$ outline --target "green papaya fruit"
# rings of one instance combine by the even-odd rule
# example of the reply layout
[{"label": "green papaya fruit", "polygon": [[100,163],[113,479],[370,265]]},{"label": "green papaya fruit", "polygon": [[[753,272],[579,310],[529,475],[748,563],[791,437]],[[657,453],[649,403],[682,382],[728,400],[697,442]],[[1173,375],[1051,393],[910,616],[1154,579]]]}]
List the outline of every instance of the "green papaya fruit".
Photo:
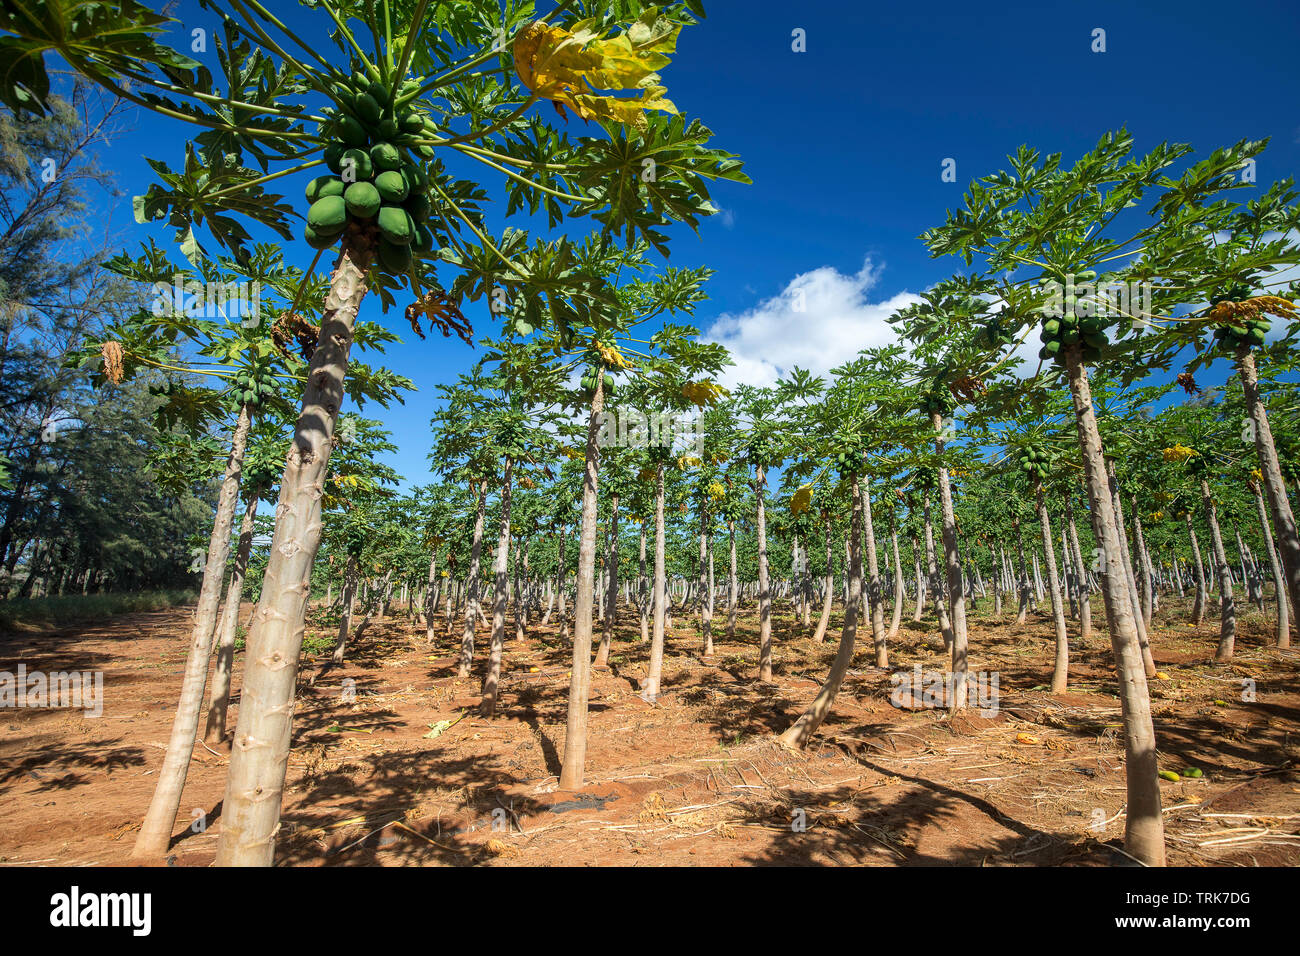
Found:
[{"label": "green papaya fruit", "polygon": [[394,244],[409,245],[412,241],[414,230],[414,224],[409,214],[399,206],[383,205],[378,212],[378,223],[382,236]]},{"label": "green papaya fruit", "polygon": [[378,142],[370,148],[370,156],[376,168],[383,170],[398,170],[402,164],[402,156],[398,148],[387,142]]},{"label": "green papaya fruit", "polygon": [[422,222],[429,218],[432,208],[431,203],[427,195],[422,192],[414,192],[408,196],[405,202],[405,207],[415,221]]},{"label": "green papaya fruit", "polygon": [[341,160],[342,169],[341,174],[346,182],[357,182],[369,180],[373,177],[374,167],[368,152],[359,148],[350,148],[343,153]]},{"label": "green papaya fruit", "polygon": [[309,207],[307,219],[308,225],[320,235],[332,235],[337,233],[346,225],[347,217],[347,208],[342,196],[333,195],[323,197],[317,200]]},{"label": "green papaya fruit", "polygon": [[369,219],[376,215],[381,206],[381,196],[379,191],[373,183],[363,181],[354,183],[347,187],[344,197],[348,211],[354,216],[363,219]]},{"label": "green papaya fruit", "polygon": [[412,237],[411,247],[414,254],[421,256],[427,256],[435,250],[433,234],[425,224],[421,222],[416,224],[415,232]]},{"label": "green papaya fruit", "polygon": [[354,100],[354,111],[362,123],[373,127],[380,123],[382,116],[382,109],[376,98],[369,94],[362,92]]},{"label": "green papaya fruit", "polygon": [[406,199],[409,192],[409,188],[405,178],[401,172],[392,170],[386,170],[375,177],[374,184],[383,200],[390,203],[399,203]]},{"label": "green papaya fruit", "polygon": [[364,147],[368,141],[368,133],[358,120],[350,116],[344,116],[340,121],[338,127],[338,136],[347,146],[356,148]]},{"label": "green papaya fruit", "polygon": [[378,245],[378,250],[380,263],[387,272],[394,275],[403,274],[408,270],[411,262],[410,250],[408,246],[390,242],[382,238]]},{"label": "green papaya fruit", "polygon": [[326,146],[323,152],[323,157],[327,167],[335,174],[341,173],[341,159],[346,147],[342,144],[333,142]]},{"label": "green papaya fruit", "polygon": [[396,121],[390,118],[385,118],[379,122],[377,129],[380,137],[384,140],[391,140],[398,136],[401,131]]},{"label": "green papaya fruit", "polygon": [[311,225],[305,225],[303,234],[304,239],[311,248],[319,250],[329,248],[338,242],[340,232],[336,231],[332,233],[322,234],[316,231]]},{"label": "green papaya fruit", "polygon": [[324,196],[341,195],[345,192],[345,184],[338,176],[321,176],[315,178],[308,183],[305,192],[306,199],[311,203]]}]

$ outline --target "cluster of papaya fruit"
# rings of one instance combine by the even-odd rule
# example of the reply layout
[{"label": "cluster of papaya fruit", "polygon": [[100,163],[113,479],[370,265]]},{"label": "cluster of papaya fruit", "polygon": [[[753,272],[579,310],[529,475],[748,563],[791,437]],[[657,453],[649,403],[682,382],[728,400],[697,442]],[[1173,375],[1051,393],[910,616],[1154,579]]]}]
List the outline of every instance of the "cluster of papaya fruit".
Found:
[{"label": "cluster of papaya fruit", "polygon": [[863,463],[863,451],[860,441],[852,438],[843,442],[833,462],[835,468],[841,478],[847,478],[860,471]]},{"label": "cluster of papaya fruit", "polygon": [[1032,482],[1040,482],[1047,479],[1050,472],[1048,455],[1043,451],[1032,446],[1023,450],[1020,460],[1022,470]]},{"label": "cluster of papaya fruit", "polygon": [[[1230,350],[1234,351],[1243,346],[1250,348],[1262,347],[1265,343],[1265,338],[1270,326],[1269,320],[1261,314],[1256,314],[1249,317],[1237,317],[1232,323],[1219,325],[1215,328],[1214,335],[1215,340]],[[1236,285],[1211,299],[1211,307],[1216,306],[1223,302],[1240,303],[1253,297],[1249,287],[1244,285]]]},{"label": "cluster of papaya fruit", "polygon": [[523,458],[527,450],[526,444],[527,438],[526,431],[520,421],[511,420],[502,424],[496,431],[494,435],[494,444],[501,455],[517,460]]},{"label": "cluster of papaya fruit", "polygon": [[241,404],[257,407],[276,394],[276,389],[273,374],[269,367],[258,367],[256,368],[241,368],[235,373],[231,389],[232,393]]},{"label": "cluster of papaya fruit", "polygon": [[598,381],[603,385],[603,394],[606,399],[610,398],[615,390],[616,384],[614,377],[598,366],[589,368],[580,380],[580,387],[586,397],[594,396]]},{"label": "cluster of papaya fruit", "polygon": [[616,387],[616,383],[612,373],[616,369],[609,359],[617,354],[609,343],[594,342],[585,352],[586,370],[579,383],[583,399],[589,402],[594,396],[598,382],[602,383],[604,397],[607,402],[611,399]]},{"label": "cluster of papaya fruit", "polygon": [[407,80],[394,92],[383,81],[359,70],[331,85],[337,107],[323,110],[331,119],[324,133],[329,141],[323,157],[332,174],[314,178],[305,189],[310,206],[303,238],[316,250],[334,246],[350,223],[378,232],[378,266],[392,275],[406,275],[413,256],[429,256],[435,252],[433,233],[426,224],[433,207],[428,196],[429,174],[424,164],[434,156],[432,147],[421,141],[437,131],[434,121],[414,104],[421,85],[418,79]]},{"label": "cluster of papaya fruit", "polygon": [[746,449],[747,460],[754,465],[766,468],[773,467],[779,463],[776,447],[770,436],[762,431],[752,435]]},{"label": "cluster of papaya fruit", "polygon": [[1011,344],[1015,341],[1015,324],[1011,322],[1005,322],[1005,309],[997,315],[992,316],[989,320],[981,329],[978,338],[979,344],[992,351],[998,351]]},{"label": "cluster of papaya fruit", "polygon": [[[1047,314],[1040,331],[1040,340],[1044,343],[1039,353],[1040,359],[1064,365],[1064,355],[1067,349],[1076,344],[1080,346],[1080,359],[1085,364],[1093,364],[1101,360],[1103,352],[1109,341],[1106,331],[1112,321],[1106,317],[1097,315],[1079,315],[1077,311],[1078,297],[1070,290],[1063,297],[1063,312],[1059,315]],[[1074,283],[1092,283],[1097,277],[1095,270],[1087,270],[1073,275]]]},{"label": "cluster of papaya fruit", "polygon": [[949,415],[955,410],[956,404],[949,391],[944,387],[940,381],[936,380],[929,389],[923,392],[918,406],[920,410],[928,416],[938,415],[943,416]]}]

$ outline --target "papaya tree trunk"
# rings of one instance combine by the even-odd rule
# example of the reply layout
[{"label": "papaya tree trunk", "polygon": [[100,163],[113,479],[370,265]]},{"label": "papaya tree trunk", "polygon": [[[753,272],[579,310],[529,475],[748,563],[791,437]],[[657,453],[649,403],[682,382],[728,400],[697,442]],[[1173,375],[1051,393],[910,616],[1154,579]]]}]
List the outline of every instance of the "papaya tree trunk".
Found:
[{"label": "papaya tree trunk", "polygon": [[1230,659],[1234,651],[1236,628],[1235,604],[1231,572],[1217,519],[1217,509],[1212,497],[1207,480],[1203,478],[1199,482],[1206,519],[1210,530],[1216,571],[1220,586],[1220,602],[1221,610],[1220,639],[1214,659],[1221,661]]},{"label": "papaya tree trunk", "polygon": [[712,630],[711,553],[708,510],[706,503],[702,503],[700,514],[699,575],[701,626],[703,641],[703,652],[706,657],[714,654],[714,646]]},{"label": "papaya tree trunk", "polygon": [[834,589],[833,550],[831,531],[831,519],[829,513],[824,513],[823,517],[825,530],[824,534],[826,557],[826,572],[824,577],[825,591],[822,608],[817,628],[813,638],[814,643],[822,643],[826,638],[831,613]]},{"label": "papaya tree trunk", "polygon": [[1195,582],[1195,594],[1191,616],[1193,625],[1198,625],[1203,622],[1208,602],[1207,582],[1204,564],[1198,539],[1194,529],[1191,512],[1187,511],[1184,516],[1194,558]]},{"label": "papaya tree trunk", "polygon": [[1290,648],[1289,629],[1288,599],[1285,575],[1273,537],[1262,493],[1258,484],[1251,482],[1250,486],[1255,500],[1257,512],[1274,582],[1277,608],[1277,646],[1281,648]]},{"label": "papaya tree trunk", "polygon": [[[959,708],[966,706],[968,663],[968,637],[965,590],[963,584],[954,508],[948,469],[942,465],[937,469],[940,495],[942,534],[947,572],[948,598],[951,615],[951,662],[953,677],[953,699],[950,707]],[[942,456],[945,444],[942,435],[942,418],[936,413],[931,415],[932,423],[938,436],[935,441],[936,454]]]},{"label": "papaya tree trunk", "polygon": [[783,745],[801,749],[806,745],[830,711],[843,679],[851,663],[854,652],[858,612],[862,591],[862,564],[861,560],[862,506],[864,495],[859,494],[858,479],[854,475],[850,490],[852,502],[849,569],[850,587],[839,645],[827,678],[809,707],[779,739]]},{"label": "papaya tree trunk", "polygon": [[[435,627],[434,620],[439,593],[436,560],[437,562],[437,549],[436,544],[431,550],[425,590],[425,603],[433,602],[431,606],[425,608],[426,642],[431,645],[435,642]],[[449,586],[451,582],[449,578]]]},{"label": "papaya tree trunk", "polygon": [[611,513],[607,554],[606,612],[603,624],[602,635],[594,663],[598,666],[607,666],[617,613],[618,565],[619,557],[618,542],[619,494],[613,494],[611,500]]},{"label": "papaya tree trunk", "polygon": [[302,406],[281,483],[275,528],[261,595],[248,638],[240,708],[223,806],[222,829],[216,860],[217,865],[270,866],[272,861],[291,740],[293,701],[312,567],[321,537],[321,501],[336,420],[344,397],[343,387],[358,309],[366,292],[365,275],[371,259],[370,247],[348,235],[330,281],[317,345],[309,362]]},{"label": "papaya tree trunk", "polygon": [[650,602],[648,581],[646,573],[646,538],[644,517],[640,521],[639,548],[639,594],[640,641],[643,645],[650,641],[649,626]]},{"label": "papaya tree trunk", "polygon": [[656,467],[654,567],[654,600],[652,638],[647,676],[642,691],[642,698],[654,703],[658,696],[662,674],[662,664],[666,630],[667,600],[665,573],[664,469],[661,461]]},{"label": "papaya tree trunk", "polygon": [[1244,398],[1253,426],[1252,430],[1265,492],[1270,506],[1283,572],[1287,581],[1288,597],[1292,608],[1300,607],[1300,535],[1281,472],[1280,465],[1265,406],[1260,396],[1255,358],[1249,347],[1243,346],[1238,349],[1237,362],[1240,377],[1242,381]]},{"label": "papaya tree trunk", "polygon": [[[476,493],[477,500],[475,521],[472,536],[470,565],[466,579],[465,611],[458,670],[458,676],[463,678],[469,675],[473,663],[476,623],[479,612],[480,567],[488,483],[485,478],[471,484],[471,493]],[[563,601],[561,594],[561,613]]]},{"label": "papaya tree trunk", "polygon": [[332,662],[342,663],[349,633],[358,584],[358,574],[357,559],[355,555],[349,554],[345,569],[341,616],[332,656]]},{"label": "papaya tree trunk", "polygon": [[585,770],[590,665],[593,628],[593,602],[598,503],[599,436],[603,414],[604,392],[603,377],[597,375],[597,384],[590,408],[585,456],[581,525],[574,614],[574,632],[565,740],[559,786],[563,790],[573,790],[582,786]]},{"label": "papaya tree trunk", "polygon": [[242,593],[255,525],[255,520],[259,499],[257,495],[252,495],[247,502],[231,579],[228,585],[219,631],[216,665],[214,672],[204,735],[205,742],[211,744],[221,742],[225,737],[235,650],[235,644]]},{"label": "papaya tree trunk", "polygon": [[931,519],[931,509],[929,495],[923,497],[923,507],[927,568],[930,591],[945,648],[951,653],[953,646],[953,637],[947,605],[938,571]]},{"label": "papaya tree trunk", "polygon": [[759,588],[760,642],[759,681],[766,682],[772,681],[772,651],[771,598],[769,578],[765,507],[765,469],[757,465],[754,485],[757,504],[758,584]]},{"label": "papaya tree trunk", "polygon": [[482,709],[485,716],[494,716],[498,701],[500,673],[503,653],[509,592],[509,572],[510,518],[512,495],[512,476],[515,463],[512,457],[506,455],[503,478],[500,507],[500,525],[494,569],[494,605],[487,672],[482,690]]},{"label": "papaya tree trunk", "polygon": [[860,480],[860,490],[863,528],[868,564],[868,596],[870,605],[875,665],[881,668],[888,667],[888,655],[884,623],[883,590],[880,577],[871,506],[869,481],[865,477]]},{"label": "papaya tree trunk", "polygon": [[180,696],[170,738],[151,802],[132,851],[132,859],[145,860],[162,858],[168,850],[193,750],[203,703],[211,653],[242,473],[246,442],[251,420],[249,405],[241,404],[219,494],[190,642]]},{"label": "papaya tree trunk", "polygon": [[905,597],[905,580],[901,564],[897,527],[895,522],[891,522],[891,541],[894,577],[894,595],[892,617],[886,638],[891,640],[897,637],[900,629]]},{"label": "papaya tree trunk", "polygon": [[1084,563],[1074,516],[1073,496],[1069,493],[1065,497],[1069,536],[1076,573],[1079,607],[1080,631],[1080,639],[1085,643],[1090,639],[1092,634],[1091,591],[1087,567]]},{"label": "papaya tree trunk", "polygon": [[1136,583],[1119,487],[1113,461],[1106,462],[1108,483],[1112,499],[1112,508],[1120,541],[1123,546],[1121,553],[1122,568],[1128,584],[1145,671],[1148,679],[1155,677],[1156,669],[1144,620],[1141,613],[1141,605]]},{"label": "papaya tree trunk", "polygon": [[1163,866],[1165,859],[1164,836],[1155,739],[1146,678],[1128,583],[1120,555],[1123,548],[1115,518],[1101,439],[1094,411],[1089,383],[1077,345],[1065,349],[1068,377],[1088,495],[1093,531],[1103,558],[1102,591],[1120,693],[1126,757],[1126,852],[1147,865]]},{"label": "papaya tree trunk", "polygon": [[1059,584],[1059,574],[1054,550],[1050,520],[1045,503],[1044,493],[1041,483],[1035,483],[1036,507],[1039,519],[1048,574],[1048,585],[1050,592],[1056,639],[1055,656],[1051,693],[1056,694],[1064,693],[1067,687],[1069,651],[1064,611]]},{"label": "papaya tree trunk", "polygon": [[736,629],[739,594],[738,596],[739,584],[737,574],[737,555],[735,533],[735,525],[733,521],[728,521],[729,543],[728,611],[727,636],[728,642],[734,642]]}]

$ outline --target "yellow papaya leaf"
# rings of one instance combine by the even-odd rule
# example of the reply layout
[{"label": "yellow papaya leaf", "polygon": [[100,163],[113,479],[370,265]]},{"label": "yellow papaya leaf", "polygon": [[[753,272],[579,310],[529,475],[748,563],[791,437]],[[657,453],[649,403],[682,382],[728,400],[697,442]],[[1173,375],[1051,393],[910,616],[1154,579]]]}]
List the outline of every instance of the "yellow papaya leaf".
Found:
[{"label": "yellow papaya leaf", "polygon": [[[518,31],[513,46],[513,59],[518,78],[537,96],[551,100],[562,113],[566,106],[584,120],[607,119],[637,128],[646,127],[644,110],[651,109],[677,114],[675,105],[664,97],[667,89],[659,84],[658,71],[669,64],[680,28],[651,8],[621,34],[603,37],[596,19],[577,21],[569,30],[537,20]],[[599,91],[638,91],[636,97],[620,97]]]},{"label": "yellow papaya leaf", "polygon": [[802,485],[796,491],[792,497],[791,502],[791,515],[796,516],[808,510],[812,499],[813,490],[811,485]]},{"label": "yellow papaya leaf", "polygon": [[1015,739],[1016,743],[1027,745],[1035,745],[1039,743],[1038,738],[1030,734],[1021,732],[1023,733],[1018,733]]},{"label": "yellow papaya leaf", "polygon": [[712,382],[703,381],[696,383],[688,383],[682,386],[681,394],[699,408],[714,405],[720,397],[729,394],[726,389]]}]

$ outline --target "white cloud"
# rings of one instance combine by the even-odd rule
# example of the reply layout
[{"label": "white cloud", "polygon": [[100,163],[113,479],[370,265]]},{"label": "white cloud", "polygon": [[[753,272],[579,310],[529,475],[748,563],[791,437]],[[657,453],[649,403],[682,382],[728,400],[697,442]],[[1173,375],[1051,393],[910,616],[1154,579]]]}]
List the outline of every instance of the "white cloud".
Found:
[{"label": "white cloud", "polygon": [[904,291],[878,302],[869,301],[869,293],[878,282],[880,271],[867,259],[858,273],[847,275],[828,265],[793,277],[782,292],[739,314],[722,314],[704,332],[702,339],[726,345],[736,363],[721,374],[720,383],[730,388],[738,384],[773,385],[782,373],[798,366],[820,375],[852,358],[862,349],[896,343],[897,335],[886,319],[896,311],[919,300],[919,296]]}]

